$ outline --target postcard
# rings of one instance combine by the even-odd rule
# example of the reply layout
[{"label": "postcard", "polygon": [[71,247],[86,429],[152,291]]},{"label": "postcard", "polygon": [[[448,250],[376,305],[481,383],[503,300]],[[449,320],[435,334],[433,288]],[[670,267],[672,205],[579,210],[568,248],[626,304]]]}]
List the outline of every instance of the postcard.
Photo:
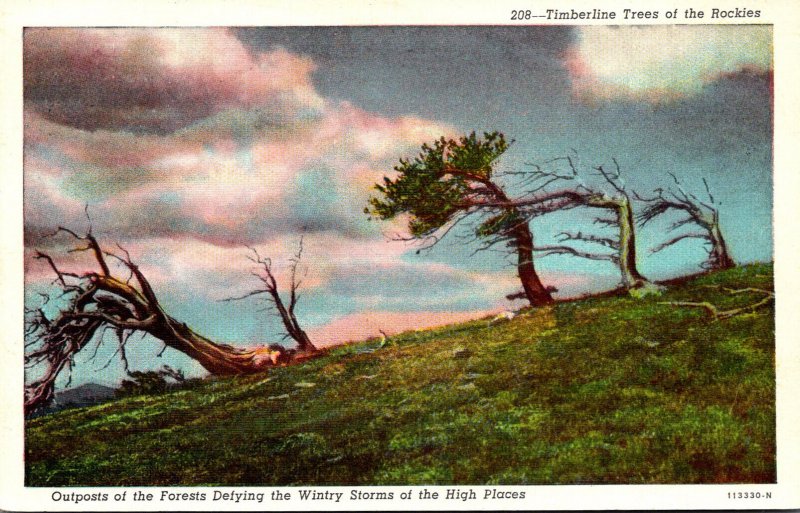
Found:
[{"label": "postcard", "polygon": [[13,511],[290,510],[773,509],[798,507],[798,340],[792,319],[797,306],[796,148],[797,7],[786,1],[675,3],[506,2],[330,4],[315,2],[123,2],[113,9],[90,2],[17,4],[1,13],[6,75],[3,132],[3,395],[0,507]]}]

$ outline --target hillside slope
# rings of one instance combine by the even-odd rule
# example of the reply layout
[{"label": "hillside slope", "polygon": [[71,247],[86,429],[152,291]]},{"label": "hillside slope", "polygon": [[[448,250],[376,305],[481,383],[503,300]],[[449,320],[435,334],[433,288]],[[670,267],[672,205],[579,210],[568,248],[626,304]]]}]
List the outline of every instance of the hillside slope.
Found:
[{"label": "hillside slope", "polygon": [[755,290],[732,294],[728,289],[772,289],[772,265],[752,265],[675,284],[665,295],[637,300],[626,296],[596,297],[529,312],[509,321],[490,323],[485,319],[435,330],[412,332],[392,337],[383,348],[375,340],[338,348],[324,357],[257,376],[210,381],[190,389],[160,395],[128,398],[93,407],[66,411],[28,421],[26,428],[26,482],[28,486],[91,485],[258,484],[495,484],[775,482],[774,316],[772,302],[724,320],[714,320],[704,308],[662,303],[705,300],[721,309],[757,304],[765,295]]}]

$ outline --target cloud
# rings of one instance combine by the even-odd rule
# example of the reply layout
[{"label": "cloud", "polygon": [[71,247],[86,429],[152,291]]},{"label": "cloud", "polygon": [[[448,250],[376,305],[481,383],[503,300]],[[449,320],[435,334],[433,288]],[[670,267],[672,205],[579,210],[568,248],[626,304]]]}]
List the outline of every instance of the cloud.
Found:
[{"label": "cloud", "polygon": [[[309,78],[316,64],[308,58],[279,49],[253,54],[225,30],[121,29],[32,29],[25,32],[26,88],[25,119],[26,241],[41,245],[40,235],[48,231],[55,220],[72,226],[85,224],[84,207],[88,203],[96,229],[125,240],[165,237],[190,237],[220,245],[258,244],[279,234],[300,231],[338,231],[347,237],[380,237],[378,224],[367,222],[362,210],[372,188],[400,157],[414,151],[422,142],[453,132],[448,126],[412,116],[390,118],[374,115],[348,103],[320,97]],[[146,85],[154,99],[146,119],[141,116],[136,91]],[[169,92],[171,88],[196,92],[190,102]]]},{"label": "cloud", "polygon": [[322,101],[311,85],[310,76],[316,67],[310,59],[292,54],[281,48],[255,55],[251,54],[237,38],[224,29],[95,29],[29,28],[24,33],[24,92],[26,105],[47,118],[62,124],[89,130],[106,129],[125,129],[140,132],[170,132],[224,110],[237,107],[250,108],[268,104],[275,115],[292,115],[299,110],[319,106]]},{"label": "cloud", "polygon": [[25,225],[35,233],[58,219],[66,223],[84,223],[83,205],[87,204],[98,229],[124,238],[148,238],[162,236],[188,236],[220,244],[253,244],[284,232],[337,230],[349,236],[380,237],[378,225],[367,221],[362,211],[374,183],[390,172],[395,158],[412,152],[419,144],[449,130],[444,126],[414,118],[388,119],[376,117],[368,124],[360,119],[369,115],[348,104],[329,105],[324,116],[309,126],[287,127],[281,135],[253,128],[250,141],[242,143],[221,133],[187,131],[161,136],[135,136],[125,133],[104,131],[88,132],[57,125],[33,114],[26,117],[25,200],[30,207]]},{"label": "cloud", "polygon": [[577,42],[565,53],[565,64],[571,76],[573,93],[576,97],[587,102],[619,99],[658,102],[682,97],[700,92],[705,85],[725,75],[742,71],[766,73],[772,69],[772,29],[768,26],[721,25],[717,26],[665,26],[588,26],[579,28]]},{"label": "cloud", "polygon": [[427,329],[481,318],[499,312],[502,308],[465,311],[394,312],[388,311],[371,311],[361,312],[341,317],[323,327],[308,330],[310,336],[319,347],[327,347],[351,341],[360,341],[371,337],[380,336],[380,329],[390,335],[406,331],[420,329]]}]

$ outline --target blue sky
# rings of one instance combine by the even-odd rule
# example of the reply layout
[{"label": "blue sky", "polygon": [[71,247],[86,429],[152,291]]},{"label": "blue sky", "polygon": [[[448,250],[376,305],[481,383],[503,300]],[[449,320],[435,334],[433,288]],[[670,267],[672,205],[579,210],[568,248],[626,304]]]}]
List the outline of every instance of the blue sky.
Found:
[{"label": "blue sky", "polygon": [[[149,276],[169,313],[215,340],[245,345],[276,341],[279,325],[254,302],[223,303],[218,300],[254,288],[245,244],[274,259],[281,279],[302,235],[307,276],[298,314],[319,345],[474,316],[522,304],[509,304],[503,296],[519,289],[514,269],[504,254],[481,253],[451,237],[426,254],[386,237],[403,226],[366,220],[362,210],[374,184],[402,157],[414,156],[421,143],[445,135],[498,130],[515,140],[499,167],[511,171],[571,152],[587,167],[618,160],[628,187],[643,193],[667,184],[666,171],[679,175],[687,188],[701,193],[705,177],[720,205],[722,226],[734,257],[739,263],[772,259],[772,32],[770,26],[591,27],[355,27],[211,29],[28,29],[25,36],[25,170],[26,296],[30,304],[50,280],[47,270],[30,259],[35,248],[44,249],[79,271],[90,269],[82,255],[65,255],[69,240],[42,236],[61,223],[80,231],[87,226],[83,208],[88,203],[95,235],[106,245],[123,244]],[[544,281],[570,295],[614,286],[618,278],[610,264],[553,256],[536,262]],[[704,258],[702,248],[689,241],[651,257],[646,250],[663,240],[668,217],[639,232],[640,269],[654,280],[697,271]],[[582,226],[592,220],[586,212],[574,211],[532,221],[538,243],[547,244],[563,227]],[[179,354],[153,359],[161,344],[146,340],[130,343],[137,369],[172,362],[200,371]],[[121,371],[117,363],[98,373],[102,361],[77,366],[74,381],[117,381]],[[109,342],[101,352],[110,357],[115,347]]]}]

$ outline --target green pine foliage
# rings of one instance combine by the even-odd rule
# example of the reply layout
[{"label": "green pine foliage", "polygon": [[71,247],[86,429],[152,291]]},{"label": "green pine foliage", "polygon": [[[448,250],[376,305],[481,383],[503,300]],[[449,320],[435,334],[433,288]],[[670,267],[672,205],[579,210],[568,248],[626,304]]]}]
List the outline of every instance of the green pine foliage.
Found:
[{"label": "green pine foliage", "polygon": [[[440,138],[431,145],[423,144],[419,155],[412,159],[400,159],[400,164],[394,167],[396,178],[384,177],[383,183],[374,187],[381,195],[369,199],[369,205],[364,211],[372,218],[380,220],[392,219],[401,214],[409,214],[409,230],[413,237],[423,238],[432,234],[453,220],[457,214],[464,212],[469,208],[465,199],[475,191],[475,186],[492,180],[496,160],[510,147],[503,134],[498,132],[484,133],[482,139],[473,132],[456,140]],[[490,234],[487,230],[479,228],[478,236]],[[454,170],[462,171],[464,174],[453,174]]]},{"label": "green pine foliage", "polygon": [[484,319],[437,329],[403,333],[382,344],[376,339],[337,348],[319,358],[256,376],[209,380],[190,389],[127,397],[97,406],[64,411],[27,421],[25,456],[27,486],[108,485],[511,484],[630,483],[775,483],[775,340],[772,304],[716,322],[701,308],[682,307],[665,303],[707,301],[723,310],[753,304],[764,297],[756,293],[731,294],[724,288],[772,290],[772,265],[751,265],[706,275],[670,287],[663,295],[633,299],[626,295],[598,296],[523,312],[512,320],[494,321]]}]

